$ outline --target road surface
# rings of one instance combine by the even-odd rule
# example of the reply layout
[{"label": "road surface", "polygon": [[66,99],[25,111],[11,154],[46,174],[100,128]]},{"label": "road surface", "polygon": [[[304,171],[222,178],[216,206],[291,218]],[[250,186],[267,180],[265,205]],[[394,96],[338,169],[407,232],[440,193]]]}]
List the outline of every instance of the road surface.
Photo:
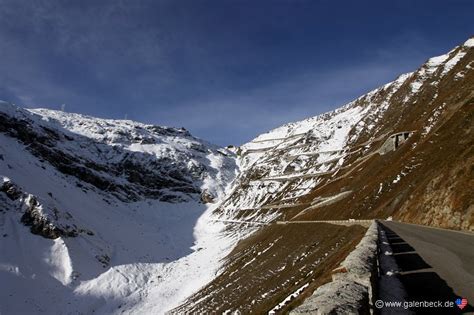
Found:
[{"label": "road surface", "polygon": [[395,258],[402,270],[401,277],[409,295],[413,294],[420,299],[429,294],[437,294],[441,298],[447,295],[456,296],[467,298],[470,305],[474,305],[474,233],[453,231],[391,221],[381,221],[382,225],[393,231],[391,243]]}]

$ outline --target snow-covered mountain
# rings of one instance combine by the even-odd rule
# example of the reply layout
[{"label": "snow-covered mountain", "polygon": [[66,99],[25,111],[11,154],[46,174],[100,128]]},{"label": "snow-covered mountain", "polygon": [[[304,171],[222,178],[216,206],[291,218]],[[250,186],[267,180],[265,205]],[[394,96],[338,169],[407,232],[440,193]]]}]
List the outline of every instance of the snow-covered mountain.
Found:
[{"label": "snow-covered mountain", "polygon": [[445,54],[430,59],[418,69],[366,94],[335,111],[282,126],[257,137],[253,141],[231,150],[222,149],[191,136],[186,130],[148,125],[122,120],[108,120],[44,109],[26,110],[7,103],[0,104],[0,313],[7,314],[26,312],[55,314],[74,313],[118,314],[202,313],[286,311],[299,303],[298,295],[303,296],[327,280],[328,274],[360,240],[365,231],[361,226],[274,224],[278,221],[298,220],[365,219],[393,217],[401,220],[456,229],[474,230],[474,215],[472,190],[474,90],[474,38]]},{"label": "snow-covered mountain", "polygon": [[[383,155],[387,147],[381,148],[382,144],[394,134],[407,132],[407,137],[412,136],[414,148],[419,142],[427,142],[428,137],[434,135],[434,128],[446,119],[460,100],[469,100],[472,91],[471,76],[474,65],[473,54],[474,39],[470,39],[462,45],[443,55],[431,58],[416,71],[401,75],[394,81],[372,91],[334,111],[297,122],[290,123],[263,134],[238,149],[240,171],[233,190],[227,197],[220,210],[226,212],[225,216],[268,221],[283,214],[277,208],[286,209],[287,204],[293,205],[316,188],[320,189],[338,180],[376,154]],[[313,203],[323,202],[324,198],[319,196]],[[354,213],[355,216],[365,216],[364,213]],[[467,226],[450,226],[454,228],[466,228]]]},{"label": "snow-covered mountain", "polygon": [[223,239],[220,243],[214,235],[220,229],[219,224],[209,221],[210,212],[236,174],[235,156],[230,152],[193,137],[186,130],[140,124],[130,121],[108,120],[44,109],[26,110],[7,103],[0,103],[0,231],[2,236],[0,244],[0,313],[7,314],[22,312],[62,314],[74,311],[85,313],[96,311],[104,313],[128,309],[148,296],[153,295],[153,304],[147,303],[146,307],[163,311],[171,307],[212,278],[217,262],[230,243]]}]

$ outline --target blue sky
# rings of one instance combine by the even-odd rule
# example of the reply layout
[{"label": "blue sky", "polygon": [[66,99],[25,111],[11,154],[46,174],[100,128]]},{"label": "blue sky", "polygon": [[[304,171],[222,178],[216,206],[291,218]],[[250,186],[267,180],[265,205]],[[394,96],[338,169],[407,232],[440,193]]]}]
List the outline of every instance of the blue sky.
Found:
[{"label": "blue sky", "polygon": [[0,98],[27,107],[43,107],[57,109],[64,103],[67,111],[83,113],[106,118],[127,118],[149,123],[187,128],[195,135],[220,145],[241,144],[261,133],[284,123],[309,117],[333,109],[378,86],[392,80],[402,73],[414,70],[429,57],[444,53],[474,34],[474,0],[435,1],[407,0],[388,1],[288,0],[266,0],[110,1],[101,0],[83,1],[0,0]]}]

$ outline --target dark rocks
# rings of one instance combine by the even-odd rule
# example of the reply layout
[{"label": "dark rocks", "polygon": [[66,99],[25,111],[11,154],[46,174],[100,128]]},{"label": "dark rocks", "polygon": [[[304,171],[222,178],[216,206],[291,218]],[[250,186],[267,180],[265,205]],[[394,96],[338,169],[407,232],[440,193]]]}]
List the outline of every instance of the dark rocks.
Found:
[{"label": "dark rocks", "polygon": [[[61,216],[59,210],[55,208],[49,209],[50,217],[43,212],[43,206],[35,196],[25,193],[15,184],[8,180],[4,181],[0,186],[0,193],[4,193],[8,199],[12,201],[12,209],[16,209],[20,211],[24,211],[19,221],[30,228],[31,233],[50,239],[55,239],[59,237],[76,237],[78,234],[76,226],[65,225],[64,227],[60,227],[57,223]],[[73,219],[66,211],[62,216],[66,219]]]},{"label": "dark rocks", "polygon": [[215,199],[215,198],[209,191],[205,190],[202,191],[200,198],[202,203],[206,204],[210,203],[214,203]]},{"label": "dark rocks", "polygon": [[20,189],[12,183],[8,181],[6,182],[4,182],[0,187],[0,192],[4,192],[10,200],[16,200],[23,195]]},{"label": "dark rocks", "polygon": [[147,129],[154,132],[155,134],[163,136],[186,136],[190,137],[192,135],[184,128],[176,129],[168,127],[156,126],[147,126],[146,129]]},{"label": "dark rocks", "polygon": [[95,258],[101,263],[104,268],[108,266],[110,262],[110,257],[108,255],[104,254],[100,255],[96,255]]},{"label": "dark rocks", "polygon": [[143,138],[139,139],[141,144],[156,144],[157,142],[157,140],[153,138],[150,138],[146,137],[148,138]]},{"label": "dark rocks", "polygon": [[60,140],[60,136],[59,135],[56,131],[46,127],[43,126],[41,127],[46,134],[48,138],[53,139],[57,141]]},{"label": "dark rocks", "polygon": [[173,203],[177,203],[185,201],[186,200],[182,197],[178,195],[176,195],[166,194],[159,198],[160,201],[165,202]]},{"label": "dark rocks", "polygon": [[21,222],[26,226],[30,226],[30,231],[34,234],[40,235],[46,238],[51,239],[55,239],[59,237],[65,233],[60,229],[55,226],[47,219],[42,215],[39,209],[37,200],[32,196],[27,203],[28,207],[25,212],[21,218]]},{"label": "dark rocks", "polygon": [[190,149],[203,153],[206,153],[207,151],[207,150],[203,144],[197,143],[191,143],[189,146]]}]

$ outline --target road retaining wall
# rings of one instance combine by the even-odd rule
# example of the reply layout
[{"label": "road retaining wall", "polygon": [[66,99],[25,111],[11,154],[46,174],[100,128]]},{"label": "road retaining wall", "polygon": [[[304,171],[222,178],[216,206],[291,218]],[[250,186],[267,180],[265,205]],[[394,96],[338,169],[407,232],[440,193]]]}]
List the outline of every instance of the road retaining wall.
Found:
[{"label": "road retaining wall", "polygon": [[333,270],[332,275],[332,281],[320,287],[298,307],[290,312],[290,314],[370,314],[372,309],[374,293],[378,279],[377,249],[378,233],[378,224],[372,219],[370,226],[365,235],[356,247],[346,258],[337,269]]}]

